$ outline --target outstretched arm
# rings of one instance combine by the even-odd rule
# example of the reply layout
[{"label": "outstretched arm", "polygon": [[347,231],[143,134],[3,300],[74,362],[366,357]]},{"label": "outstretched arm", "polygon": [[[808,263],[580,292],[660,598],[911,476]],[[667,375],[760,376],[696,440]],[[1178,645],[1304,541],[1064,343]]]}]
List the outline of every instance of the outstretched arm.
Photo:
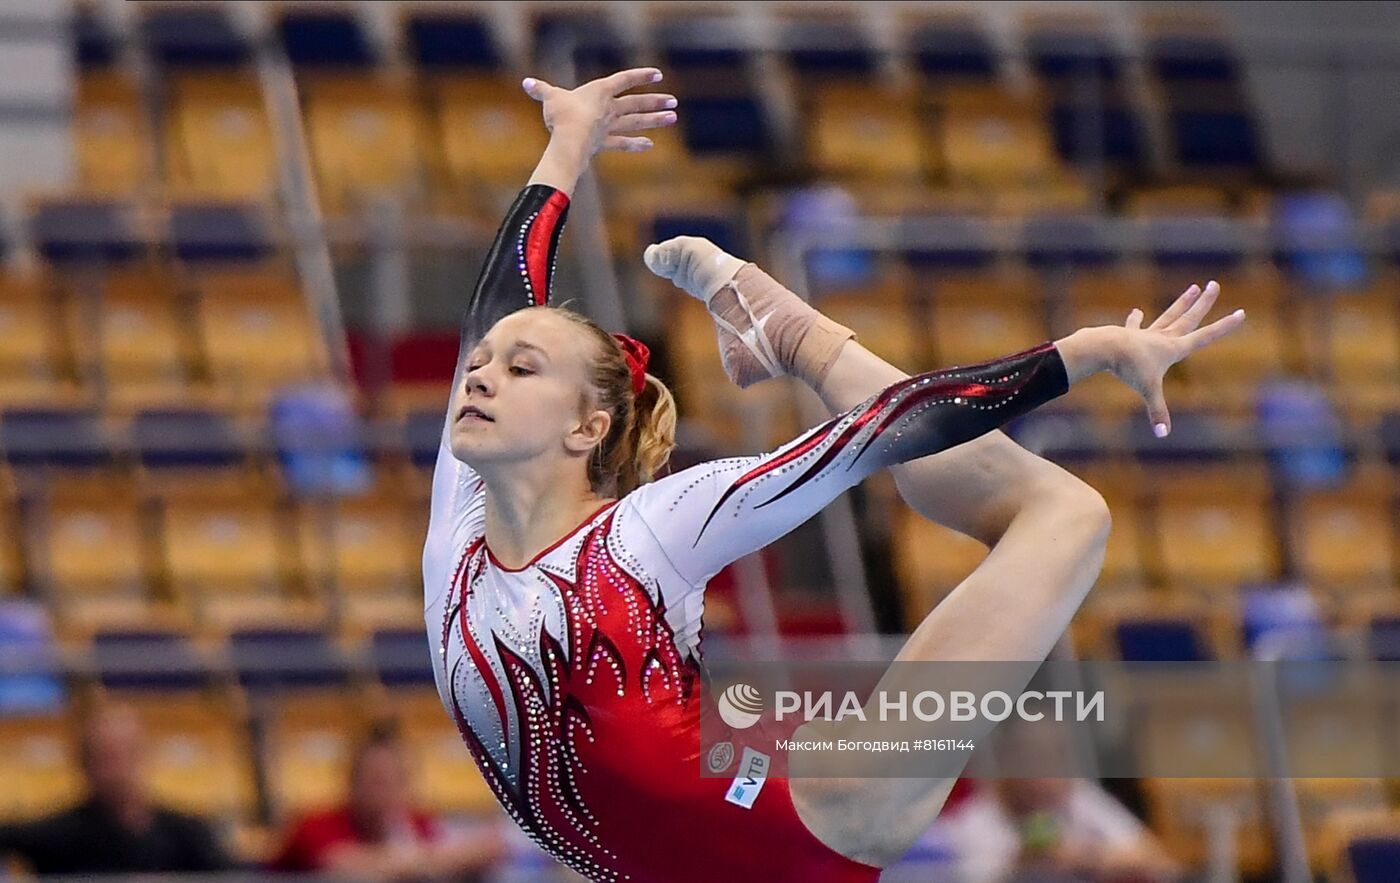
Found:
[{"label": "outstretched arm", "polygon": [[1244,319],[1239,312],[1191,333],[1138,326],[1086,328],[1053,343],[980,365],[912,376],[888,387],[869,400],[768,455],[703,464],[641,488],[629,497],[680,575],[691,581],[705,580],[722,566],[771,542],[807,520],[841,492],[878,469],[932,454],[974,439],[1066,392],[1070,384],[1095,373],[1110,372],[1146,396],[1159,387],[1166,369],[1192,351],[1237,328]]}]

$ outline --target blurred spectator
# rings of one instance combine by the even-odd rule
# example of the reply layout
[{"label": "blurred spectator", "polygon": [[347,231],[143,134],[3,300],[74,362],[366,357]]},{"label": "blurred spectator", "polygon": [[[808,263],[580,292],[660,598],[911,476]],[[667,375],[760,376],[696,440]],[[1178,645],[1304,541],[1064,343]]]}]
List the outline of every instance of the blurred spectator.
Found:
[{"label": "blurred spectator", "polygon": [[404,881],[414,880],[474,879],[504,857],[503,839],[495,830],[468,837],[447,837],[434,817],[412,807],[407,764],[393,725],[380,722],[356,750],[349,772],[348,800],[345,805],[305,817],[292,827],[272,868],[292,872],[330,872],[351,875],[360,879]]},{"label": "blurred spectator", "polygon": [[1109,883],[1176,880],[1180,873],[1156,840],[1130,812],[1094,782],[1081,779],[1053,778],[1000,779],[975,794],[954,812],[939,821],[941,839],[956,853],[962,883],[1091,881]]},{"label": "blurred spectator", "polygon": [[0,827],[0,852],[18,856],[38,875],[70,875],[115,873],[190,872],[228,870],[232,863],[207,824],[201,820],[158,805],[151,800],[145,774],[145,737],[138,717],[132,708],[122,705],[103,705],[94,710],[84,722],[80,745],[81,763],[88,790],[88,799],[74,807],[32,822]]}]

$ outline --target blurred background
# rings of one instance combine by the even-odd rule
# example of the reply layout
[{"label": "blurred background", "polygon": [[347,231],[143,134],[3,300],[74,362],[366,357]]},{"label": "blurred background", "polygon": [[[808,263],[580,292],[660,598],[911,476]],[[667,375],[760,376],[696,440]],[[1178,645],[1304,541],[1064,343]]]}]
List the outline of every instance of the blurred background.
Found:
[{"label": "blurred background", "polygon": [[[760,263],[907,371],[980,361],[1166,302],[1193,282],[1221,281],[1224,305],[1248,310],[1246,331],[1199,354],[1167,378],[1175,431],[1158,442],[1133,394],[1101,378],[1010,428],[1016,439],[1084,477],[1109,499],[1115,526],[1103,575],[1059,652],[1063,658],[1190,661],[1317,656],[1400,661],[1395,481],[1400,441],[1400,5],[1356,2],[612,3],[4,2],[0,7],[0,774],[0,819],[17,823],[89,799],[168,805],[208,820],[223,854],[173,869],[259,865],[333,871],[335,861],[289,860],[300,835],[325,846],[331,808],[404,820],[406,800],[429,822],[367,840],[356,869],[385,878],[481,872],[493,879],[562,879],[501,820],[435,692],[418,601],[429,480],[457,348],[456,322],[497,223],[546,143],[538,108],[518,90],[527,72],[565,86],[630,65],[661,66],[682,119],[647,155],[605,155],[573,205],[556,290],[605,323],[646,340],[683,410],[679,463],[777,446],[820,417],[815,401],[784,379],[741,393],[724,379],[705,309],[647,274],[639,258],[646,243],[688,232]],[[708,592],[706,652],[739,658],[882,658],[987,552],[981,544],[913,517],[882,474],[773,547],[724,571]],[[1400,791],[1388,780],[1202,779],[1084,782],[1124,839],[1153,844],[1196,879],[1400,881]],[[970,830],[931,836],[888,880],[976,880],[979,849],[1027,861],[1029,818],[1074,827],[1063,794],[1015,795],[969,783],[955,797],[1021,837],[1013,848]],[[1175,738],[1207,758],[1259,755],[1245,708],[1197,721],[1166,705],[1143,717],[1116,748]],[[1275,729],[1305,751],[1395,753],[1336,703]],[[32,830],[0,826],[14,869],[98,870],[43,862]],[[1048,862],[1045,879],[1157,879],[1161,871],[1066,868]],[[106,763],[127,763],[145,785],[100,782]],[[392,745],[377,785],[359,760]]]}]

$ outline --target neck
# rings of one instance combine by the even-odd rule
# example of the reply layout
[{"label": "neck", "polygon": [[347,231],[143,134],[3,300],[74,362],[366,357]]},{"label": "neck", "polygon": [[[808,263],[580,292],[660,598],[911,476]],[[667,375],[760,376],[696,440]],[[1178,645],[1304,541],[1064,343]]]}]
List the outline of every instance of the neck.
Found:
[{"label": "neck", "polygon": [[509,568],[523,567],[561,538],[575,529],[609,499],[592,492],[585,475],[575,467],[565,470],[536,470],[533,475],[520,470],[481,473],[486,486],[485,536],[491,552],[500,563]]}]

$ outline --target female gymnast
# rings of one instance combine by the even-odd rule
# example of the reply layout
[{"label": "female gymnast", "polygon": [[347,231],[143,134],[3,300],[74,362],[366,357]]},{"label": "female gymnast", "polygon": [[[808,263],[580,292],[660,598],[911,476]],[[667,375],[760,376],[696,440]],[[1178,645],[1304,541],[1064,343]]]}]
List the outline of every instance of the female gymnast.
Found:
[{"label": "female gymnast", "polygon": [[1148,328],[1136,309],[1122,327],[1089,328],[990,363],[907,377],[764,274],[699,239],[674,240],[647,250],[647,266],[708,303],[719,327],[726,371],[742,385],[782,372],[799,377],[819,392],[837,416],[768,454],[715,461],[654,479],[674,444],[675,408],[666,386],[646,371],[646,346],[548,303],[555,254],[572,190],[594,154],[603,149],[637,151],[651,146],[638,132],[675,122],[671,95],[621,93],[660,81],[660,71],[638,68],[567,90],[527,78],[525,92],[541,103],[551,140],[531,180],[510,208],[467,306],[459,364],[436,466],[424,560],[425,608],[440,696],[495,795],[515,821],[553,857],[595,881],[872,881],[924,831],[944,802],[951,780],[770,779],[749,807],[725,800],[731,779],[701,776],[699,722],[708,702],[699,662],[704,586],[718,569],[792,531],[844,490],[881,468],[894,468],[903,498],[922,513],[991,544],[988,558],[914,631],[898,660],[1042,660],[1063,631],[1100,568],[1110,519],[1100,495],[1059,469],[1017,447],[995,430],[1097,372],[1110,372],[1143,394],[1160,435],[1168,423],[1160,382],[1169,365],[1242,324],[1240,312],[1198,329],[1219,288],[1191,289]]}]

